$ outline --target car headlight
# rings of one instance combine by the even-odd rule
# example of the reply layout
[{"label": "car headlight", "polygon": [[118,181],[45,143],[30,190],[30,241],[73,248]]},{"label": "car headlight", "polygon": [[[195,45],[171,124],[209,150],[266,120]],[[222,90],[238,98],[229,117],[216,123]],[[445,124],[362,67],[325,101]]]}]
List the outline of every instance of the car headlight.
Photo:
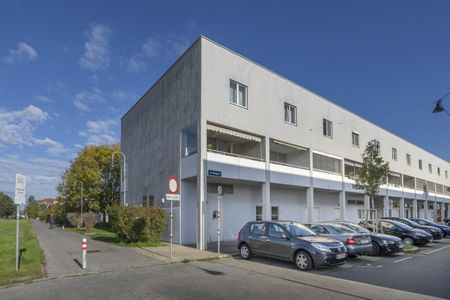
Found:
[{"label": "car headlight", "polygon": [[434,233],[440,233],[440,230],[438,229],[432,229],[431,231]]},{"label": "car headlight", "polygon": [[387,245],[390,244],[395,244],[395,241],[387,240],[383,240],[383,244]]},{"label": "car headlight", "polygon": [[312,243],[311,246],[320,251],[327,252],[331,252],[330,248],[322,244],[318,243]]}]

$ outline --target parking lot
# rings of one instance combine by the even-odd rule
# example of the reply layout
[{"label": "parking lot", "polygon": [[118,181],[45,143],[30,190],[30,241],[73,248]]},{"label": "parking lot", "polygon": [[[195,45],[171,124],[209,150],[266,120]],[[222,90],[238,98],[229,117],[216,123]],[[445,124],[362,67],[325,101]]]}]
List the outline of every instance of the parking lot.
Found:
[{"label": "parking lot", "polygon": [[[419,247],[420,251],[416,253],[405,253],[395,254],[391,256],[379,256],[375,257],[367,256],[362,256],[354,258],[349,258],[346,264],[332,267],[320,268],[316,269],[310,272],[318,275],[344,279],[385,287],[407,291],[437,297],[446,298],[450,298],[449,271],[450,273],[450,238],[445,238],[425,246]],[[275,266],[295,270],[297,269],[294,264],[262,257],[254,257],[251,262],[262,264]]]}]

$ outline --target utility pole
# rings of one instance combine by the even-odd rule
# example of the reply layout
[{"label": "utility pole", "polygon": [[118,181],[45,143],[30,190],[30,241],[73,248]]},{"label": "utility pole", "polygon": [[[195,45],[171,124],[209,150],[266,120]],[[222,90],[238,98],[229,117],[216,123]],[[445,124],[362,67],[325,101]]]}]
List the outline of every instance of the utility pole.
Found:
[{"label": "utility pole", "polygon": [[76,189],[76,184],[79,183],[81,188],[81,192],[80,207],[81,214],[80,215],[80,229],[82,229],[83,223],[83,200],[84,195],[83,194],[84,190],[83,186],[83,182],[77,180],[77,181],[74,182],[74,189]]},{"label": "utility pole", "polygon": [[[120,180],[121,186],[123,181],[123,205],[126,206],[127,206],[127,202],[126,198],[127,194],[127,162],[126,157],[124,153],[120,151],[116,151],[112,153],[111,160],[111,166],[113,166],[114,162],[114,156],[115,154],[119,154],[122,156],[123,166],[123,171],[121,167],[120,178],[121,176]],[[123,173],[123,177],[122,175]]]}]

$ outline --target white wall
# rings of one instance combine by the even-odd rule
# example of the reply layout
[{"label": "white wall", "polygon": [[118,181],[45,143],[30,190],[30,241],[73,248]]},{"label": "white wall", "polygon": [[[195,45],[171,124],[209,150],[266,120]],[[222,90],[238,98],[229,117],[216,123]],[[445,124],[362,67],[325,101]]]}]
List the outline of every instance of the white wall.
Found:
[{"label": "white wall", "polygon": [[271,206],[278,206],[279,212],[279,220],[292,220],[300,222],[306,222],[306,191],[289,189],[283,188],[277,188],[271,187]]},{"label": "white wall", "polygon": [[339,208],[338,204],[339,202],[339,197],[338,193],[326,193],[315,191],[314,200],[314,207],[317,207],[319,211],[318,221],[331,221],[336,220],[336,213],[335,209]]},{"label": "white wall", "polygon": [[182,214],[181,219],[182,244],[196,244],[196,237],[198,220],[197,213],[197,186],[195,180],[194,182],[182,180],[180,192],[181,192],[181,208]]}]

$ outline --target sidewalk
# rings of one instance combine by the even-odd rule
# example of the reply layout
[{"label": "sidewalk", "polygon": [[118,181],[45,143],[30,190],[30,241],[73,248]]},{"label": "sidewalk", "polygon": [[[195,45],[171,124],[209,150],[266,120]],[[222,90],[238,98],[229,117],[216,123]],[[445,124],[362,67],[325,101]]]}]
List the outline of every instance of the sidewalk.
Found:
[{"label": "sidewalk", "polygon": [[221,259],[231,257],[231,255],[224,253],[220,253],[209,251],[202,251],[192,247],[173,244],[172,259],[170,256],[170,245],[162,246],[158,247],[144,248],[136,248],[135,250],[140,253],[161,261],[168,263],[188,262],[193,261],[203,261],[217,259]]},{"label": "sidewalk", "polygon": [[[93,272],[116,270],[127,268],[150,266],[163,263],[161,261],[140,253],[131,248],[121,247],[98,241],[93,240],[89,237],[85,236],[58,228],[50,230],[47,224],[41,221],[32,220],[32,223],[39,243],[45,254],[47,277],[55,277]],[[87,269],[83,270],[80,268],[81,256],[81,244],[84,237],[88,239],[87,258]]]}]

